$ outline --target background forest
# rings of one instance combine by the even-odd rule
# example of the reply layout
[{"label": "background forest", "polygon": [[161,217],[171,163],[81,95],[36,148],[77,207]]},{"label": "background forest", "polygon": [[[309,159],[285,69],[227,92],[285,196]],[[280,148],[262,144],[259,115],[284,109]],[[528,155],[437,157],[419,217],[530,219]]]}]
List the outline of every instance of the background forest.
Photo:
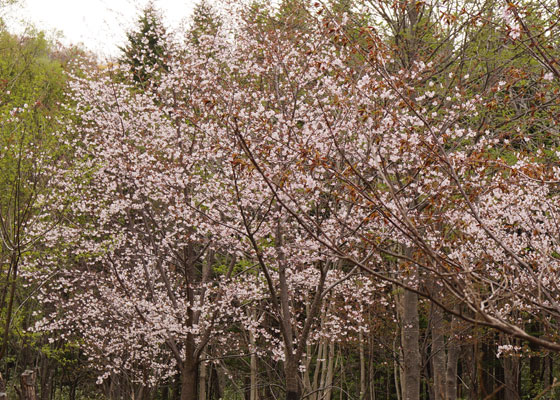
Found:
[{"label": "background forest", "polygon": [[78,399],[195,400],[218,399],[356,400],[555,399],[560,397],[560,5],[546,0],[316,0],[199,3],[187,31],[169,32],[153,4],[145,8],[118,59],[101,61],[81,49],[62,46],[35,29],[18,36],[0,26],[0,399]]}]

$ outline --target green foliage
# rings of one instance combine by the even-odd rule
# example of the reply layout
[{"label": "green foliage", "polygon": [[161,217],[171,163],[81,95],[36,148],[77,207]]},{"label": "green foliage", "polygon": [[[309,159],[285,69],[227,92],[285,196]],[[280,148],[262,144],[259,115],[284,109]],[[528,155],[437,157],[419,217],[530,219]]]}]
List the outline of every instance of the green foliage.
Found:
[{"label": "green foliage", "polygon": [[[52,57],[52,47],[41,32],[35,37],[18,38],[6,32],[0,32],[0,39],[0,118],[3,122],[0,126],[0,162],[0,187],[5,188],[12,187],[20,180],[28,179],[27,184],[34,181],[44,173],[37,161],[47,158],[55,160],[65,152],[59,146],[59,141],[54,133],[62,127],[59,120],[63,112],[59,104],[64,100],[65,80],[62,62]],[[0,205],[8,208],[9,197],[0,196]],[[33,192],[26,192],[25,196],[31,196]],[[38,187],[34,184],[33,191]]]},{"label": "green foliage", "polygon": [[34,311],[39,308],[39,304],[30,299],[34,288],[27,285],[20,272],[45,249],[40,248],[40,234],[32,231],[39,220],[55,223],[56,215],[46,213],[53,189],[50,185],[54,167],[68,161],[71,151],[61,138],[65,121],[70,118],[70,111],[62,105],[67,103],[65,70],[76,53],[71,50],[59,48],[47,40],[42,32],[30,31],[24,36],[17,36],[1,29],[0,34],[0,222],[3,228],[0,234],[0,339],[2,373],[13,370],[15,376],[33,363],[30,359],[41,353],[43,338],[29,330],[36,318]]}]

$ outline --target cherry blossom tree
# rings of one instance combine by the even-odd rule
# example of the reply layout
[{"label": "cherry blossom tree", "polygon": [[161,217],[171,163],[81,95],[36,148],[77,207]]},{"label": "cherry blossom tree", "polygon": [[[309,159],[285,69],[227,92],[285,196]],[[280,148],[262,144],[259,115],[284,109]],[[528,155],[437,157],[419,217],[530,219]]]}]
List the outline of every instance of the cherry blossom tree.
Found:
[{"label": "cherry blossom tree", "polygon": [[[323,250],[276,198],[276,194],[243,153],[247,140],[238,134],[250,118],[264,112],[261,124],[268,132],[287,138],[297,126],[301,111],[290,117],[286,98],[277,99],[272,91],[247,115],[235,113],[248,96],[262,95],[255,88],[263,41],[257,34],[275,35],[273,31],[260,25],[237,25],[239,47],[231,50],[228,35],[200,36],[196,43],[189,43],[169,56],[169,71],[159,77],[159,85],[140,92],[112,77],[118,73],[104,70],[93,78],[74,77],[73,90],[78,100],[80,120],[76,126],[78,166],[61,177],[60,191],[77,193],[67,217],[72,222],[51,232],[50,245],[66,255],[66,266],[49,285],[43,286],[45,304],[55,304],[62,316],[47,316],[38,329],[59,331],[69,335],[81,335],[88,346],[88,354],[100,369],[102,379],[128,369],[138,381],[150,384],[181,371],[182,398],[196,397],[198,364],[205,346],[221,331],[220,322],[240,318],[227,291],[248,292],[237,279],[234,288],[228,283],[237,260],[252,260],[264,279],[270,313],[278,325],[272,355],[284,363],[287,398],[299,398],[301,391],[299,372],[308,344],[321,334],[316,330],[325,297],[357,270]],[[313,181],[303,175],[314,164],[291,152],[270,154],[270,166],[275,169],[274,179],[289,185],[306,204],[305,214],[313,215],[317,222],[327,221],[329,197],[314,188]],[[293,37],[278,37],[275,50],[287,53],[290,70],[302,62],[300,51],[289,54],[298,46]],[[302,36],[324,47],[319,57],[330,57],[326,51],[334,46],[311,30]],[[211,268],[222,263],[227,266],[225,275],[217,276]],[[59,267],[60,259],[51,259],[52,269],[42,265],[45,272]],[[307,179],[303,180],[286,175],[290,168]],[[272,73],[270,83],[276,78],[284,79],[279,70]],[[293,147],[305,139],[294,136]],[[277,88],[286,91],[289,80]],[[308,79],[305,74],[294,78]]]},{"label": "cherry blossom tree", "polygon": [[[200,366],[206,348],[265,356],[282,363],[286,399],[297,399],[321,389],[308,378],[314,348],[368,332],[363,313],[372,302],[382,302],[390,284],[397,290],[403,366],[403,399],[420,397],[418,295],[430,300],[434,309],[475,324],[486,326],[553,350],[560,350],[557,340],[559,246],[557,186],[560,178],[557,150],[538,140],[522,146],[512,121],[494,123],[497,101],[512,110],[540,101],[550,105],[534,111],[551,114],[557,98],[553,65],[542,60],[528,72],[536,87],[535,98],[513,98],[515,76],[482,80],[421,58],[414,50],[421,44],[412,37],[398,37],[407,43],[397,49],[370,26],[355,24],[350,13],[335,13],[327,6],[293,1],[282,6],[295,6],[298,12],[229,4],[220,25],[198,33],[195,40],[167,44],[166,71],[142,90],[116,77],[126,74],[117,67],[86,77],[73,77],[79,120],[71,129],[78,158],[74,170],[62,170],[55,190],[76,195],[63,223],[50,231],[47,243],[58,255],[36,262],[45,275],[58,274],[42,288],[44,302],[56,309],[36,328],[81,336],[103,379],[128,370],[141,385],[140,391],[180,372],[182,399],[196,399]],[[454,399],[457,357],[450,347],[447,383],[438,369],[437,392]],[[469,49],[453,47],[463,31],[455,25],[440,62],[452,60]],[[540,321],[547,328],[544,336],[531,335],[518,311]],[[407,22],[417,17],[415,28],[429,25],[409,2]],[[518,41],[524,29],[506,27],[504,40]],[[503,16],[509,26],[518,17],[508,8]],[[443,340],[441,331],[432,330],[433,347]],[[246,332],[250,343],[243,345],[239,330]],[[434,37],[447,31],[433,29]]]},{"label": "cherry blossom tree", "polygon": [[[469,76],[448,75],[452,85],[425,78],[432,76],[436,66],[419,61],[401,70],[382,40],[371,31],[364,33],[370,42],[365,45],[349,40],[343,25],[317,17],[330,33],[322,32],[322,38],[282,41],[278,32],[269,46],[252,59],[245,50],[244,61],[257,71],[256,76],[276,76],[275,85],[256,87],[260,92],[257,98],[274,105],[266,93],[287,112],[273,118],[269,125],[261,126],[258,114],[259,106],[242,87],[234,87],[237,98],[234,116],[226,115],[231,131],[246,155],[281,205],[319,245],[350,263],[379,277],[431,298],[439,306],[446,307],[409,272],[411,268],[421,268],[436,279],[437,286],[463,302],[469,312],[449,311],[471,322],[488,326],[552,349],[558,348],[554,340],[530,335],[510,311],[517,308],[545,320],[553,335],[556,330],[551,319],[555,314],[557,247],[557,208],[554,188],[558,181],[557,154],[547,152],[546,145],[537,143],[530,153],[524,149],[508,148],[507,158],[496,158],[495,148],[503,142],[490,132],[473,129],[472,119],[487,111],[506,89],[507,81],[498,81],[486,91],[466,97]],[[346,208],[328,206],[329,218],[318,222],[309,206],[313,191],[302,199],[298,192],[314,186],[325,198],[327,192]],[[398,257],[400,273],[409,279],[398,280],[378,267],[384,256]],[[367,62],[359,71],[349,67],[355,53],[361,54]],[[549,87],[549,73],[545,69],[537,83],[544,88]],[[291,165],[308,161],[299,171]],[[275,132],[278,125],[284,134]]]},{"label": "cherry blossom tree", "polygon": [[[353,223],[344,227],[353,233],[354,247],[337,243],[336,236],[317,225],[308,213],[298,213],[302,205],[290,190],[273,179],[268,160],[269,149],[240,129],[237,134],[245,151],[279,200],[319,242],[346,259],[378,276],[379,272],[360,259],[358,249],[374,249],[378,254],[398,257],[406,265],[420,267],[437,277],[443,287],[467,304],[472,314],[461,316],[553,348],[558,347],[555,342],[533,337],[507,317],[512,307],[539,314],[543,309],[554,315],[555,292],[554,273],[557,263],[556,224],[557,210],[554,187],[558,181],[558,168],[553,164],[558,156],[537,148],[530,153],[512,148],[508,160],[496,159],[492,149],[501,142],[489,132],[481,136],[468,123],[490,104],[487,92],[464,98],[469,76],[457,77],[455,89],[424,80],[435,68],[434,64],[415,63],[407,70],[396,70],[390,51],[373,32],[368,32],[370,42],[367,65],[358,74],[347,66],[347,58],[323,64],[328,72],[322,80],[309,78],[307,82],[321,82],[321,90],[314,92],[315,114],[307,108],[302,114],[303,137],[307,121],[314,120],[317,128],[308,133],[314,139],[305,141],[305,153],[323,157],[321,164],[333,178],[327,187],[346,186],[339,199],[353,207]],[[491,89],[494,96],[506,87],[507,82],[498,82]],[[352,42],[346,47],[348,54],[365,49]],[[338,208],[337,220],[348,221],[345,208]],[[332,26],[343,42],[346,37],[342,26]],[[412,290],[422,291],[418,283],[413,280],[405,285]],[[550,85],[545,70],[539,83],[545,87]],[[284,142],[280,147],[289,148],[289,142]]]},{"label": "cherry blossom tree", "polygon": [[[65,255],[65,266],[52,283],[43,287],[45,304],[53,303],[65,316],[61,319],[46,318],[38,329],[58,330],[81,336],[87,345],[89,356],[100,367],[101,379],[124,370],[136,375],[134,379],[149,385],[180,371],[182,383],[181,397],[187,399],[196,397],[198,363],[202,350],[210,339],[213,326],[219,322],[220,308],[210,300],[219,298],[213,267],[223,263],[230,272],[236,260],[235,250],[222,252],[224,243],[215,244],[210,227],[221,222],[205,216],[205,207],[220,193],[207,191],[206,175],[215,159],[207,142],[200,137],[189,121],[179,119],[174,113],[178,110],[152,98],[169,90],[169,95],[187,97],[195,82],[162,81],[159,93],[138,92],[125,83],[116,83],[108,73],[102,71],[96,79],[76,78],[73,82],[81,119],[76,127],[78,164],[72,173],[64,173],[58,190],[77,194],[68,213],[69,222],[50,232],[50,245]],[[51,270],[43,264],[44,272],[60,268],[60,258],[52,258]]]}]

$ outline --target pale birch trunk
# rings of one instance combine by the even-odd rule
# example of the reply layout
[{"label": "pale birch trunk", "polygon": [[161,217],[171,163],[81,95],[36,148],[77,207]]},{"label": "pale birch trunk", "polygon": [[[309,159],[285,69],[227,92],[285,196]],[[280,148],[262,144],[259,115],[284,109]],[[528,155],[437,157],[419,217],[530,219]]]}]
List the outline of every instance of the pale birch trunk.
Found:
[{"label": "pale birch trunk", "polygon": [[258,400],[258,379],[257,375],[258,371],[257,358],[255,351],[256,346],[255,343],[255,339],[254,335],[251,331],[249,334],[249,338],[251,346],[250,369],[250,400]]},{"label": "pale birch trunk", "polygon": [[326,357],[325,343],[321,342],[318,346],[317,362],[315,367],[312,385],[310,390],[314,393],[310,396],[310,400],[317,400],[320,398],[318,390],[319,386],[322,381],[322,377],[320,381],[320,373],[323,369],[326,362],[327,361],[323,359]]},{"label": "pale birch trunk", "polygon": [[331,400],[332,392],[333,379],[334,375],[335,359],[335,346],[334,342],[328,342],[328,361],[325,380],[322,386],[324,389],[324,396],[321,398],[324,400]]},{"label": "pale birch trunk", "polygon": [[359,346],[360,368],[360,393],[359,398],[364,399],[366,395],[366,366],[365,359],[364,340],[363,333],[359,330]]}]

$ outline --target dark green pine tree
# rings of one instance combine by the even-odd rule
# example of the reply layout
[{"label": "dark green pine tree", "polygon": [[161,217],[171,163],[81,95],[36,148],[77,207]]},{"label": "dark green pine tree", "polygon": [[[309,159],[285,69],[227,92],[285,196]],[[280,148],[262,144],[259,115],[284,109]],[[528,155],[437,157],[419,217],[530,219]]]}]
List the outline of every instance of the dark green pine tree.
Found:
[{"label": "dark green pine tree", "polygon": [[169,70],[166,60],[167,53],[166,40],[167,34],[159,11],[150,2],[147,7],[143,9],[142,13],[137,23],[137,29],[127,33],[128,44],[124,47],[120,48],[123,53],[120,61],[129,66],[132,79],[139,86],[144,88],[157,82],[158,75]]},{"label": "dark green pine tree", "polygon": [[217,13],[205,0],[203,0],[195,6],[191,19],[191,25],[186,38],[195,44],[200,44],[200,39],[203,35],[214,36],[216,35],[222,23],[220,16]]}]

